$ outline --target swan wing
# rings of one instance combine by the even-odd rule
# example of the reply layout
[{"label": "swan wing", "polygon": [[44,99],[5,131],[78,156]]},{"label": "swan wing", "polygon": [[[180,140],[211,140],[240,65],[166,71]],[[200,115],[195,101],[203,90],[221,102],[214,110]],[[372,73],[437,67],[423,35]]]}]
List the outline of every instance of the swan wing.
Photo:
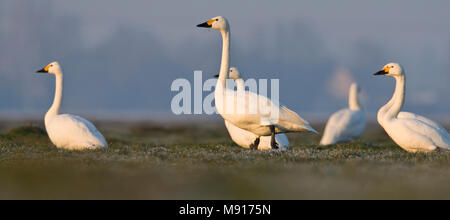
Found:
[{"label": "swan wing", "polygon": [[[309,124],[308,122],[303,119],[296,113],[284,106],[277,105],[268,98],[252,92],[246,91],[242,96],[242,93],[237,93],[231,90],[226,92],[226,94],[223,107],[218,109],[223,118],[238,127],[249,131],[260,136],[266,136],[270,134],[270,130],[268,129],[268,125],[275,125],[276,129],[276,133],[292,132],[299,131],[308,131],[318,133]],[[265,106],[265,108],[258,108],[261,106]]]},{"label": "swan wing", "polygon": [[[432,142],[438,147],[446,149],[450,149],[450,140],[448,136],[448,133],[444,132],[429,124],[417,119],[413,118],[400,118],[402,119],[397,119],[398,121],[399,122],[403,124],[406,128],[416,134],[428,139]],[[411,137],[411,141],[413,141],[414,137]],[[404,134],[408,134],[410,132],[406,133]]]},{"label": "swan wing", "polygon": [[64,146],[69,146],[79,144],[88,144],[95,148],[96,147],[108,147],[107,143],[104,137],[91,122],[81,117],[73,115],[68,114],[56,115],[51,121],[49,125],[49,135],[59,140],[56,141],[61,144],[58,144]]},{"label": "swan wing", "polygon": [[448,133],[446,129],[444,127],[432,120],[422,116],[409,112],[400,112],[397,117],[397,118],[402,119],[413,119],[421,121],[439,130],[444,131]]},{"label": "swan wing", "polygon": [[360,136],[364,132],[366,122],[366,118],[364,112],[347,109],[342,109],[332,115],[329,119],[325,128],[324,134],[320,143],[322,145],[327,145],[334,144],[340,142],[346,141],[350,141]]}]

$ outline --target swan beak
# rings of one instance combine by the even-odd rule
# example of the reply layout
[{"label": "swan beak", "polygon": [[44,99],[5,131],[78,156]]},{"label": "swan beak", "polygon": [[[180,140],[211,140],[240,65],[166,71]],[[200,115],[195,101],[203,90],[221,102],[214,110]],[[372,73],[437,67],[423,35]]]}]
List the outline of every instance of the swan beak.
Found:
[{"label": "swan beak", "polygon": [[219,78],[219,75],[215,75],[214,78]]},{"label": "swan beak", "polygon": [[43,68],[43,69],[36,71],[36,73],[47,73],[49,72],[45,69],[47,68]]},{"label": "swan beak", "polygon": [[50,69],[50,65],[48,65],[42,69],[37,71],[37,73],[48,73],[49,67]]},{"label": "swan beak", "polygon": [[385,75],[389,73],[390,67],[386,67],[388,66],[385,67],[380,71],[374,74],[375,75]]},{"label": "swan beak", "polygon": [[214,21],[215,20],[211,20],[206,22],[205,22],[198,25],[196,26],[198,27],[207,28],[211,28]]},{"label": "swan beak", "polygon": [[388,73],[383,70],[382,70],[378,72],[373,75],[385,75]]}]

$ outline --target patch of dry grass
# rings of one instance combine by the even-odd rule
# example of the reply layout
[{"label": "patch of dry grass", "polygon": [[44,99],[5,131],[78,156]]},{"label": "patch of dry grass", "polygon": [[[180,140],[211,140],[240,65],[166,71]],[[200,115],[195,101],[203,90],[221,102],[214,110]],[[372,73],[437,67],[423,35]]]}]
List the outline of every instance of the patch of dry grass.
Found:
[{"label": "patch of dry grass", "polygon": [[0,199],[450,199],[450,173],[448,168],[450,164],[450,153],[412,154],[404,152],[391,141],[377,125],[372,125],[360,140],[354,143],[323,147],[316,146],[320,137],[307,134],[290,134],[292,149],[285,152],[272,151],[266,152],[251,151],[239,148],[232,143],[222,123],[202,123],[191,125],[126,124],[100,123],[100,127],[111,145],[108,150],[73,152],[57,149],[52,146],[43,130],[27,126],[14,129],[4,129],[0,136]]}]

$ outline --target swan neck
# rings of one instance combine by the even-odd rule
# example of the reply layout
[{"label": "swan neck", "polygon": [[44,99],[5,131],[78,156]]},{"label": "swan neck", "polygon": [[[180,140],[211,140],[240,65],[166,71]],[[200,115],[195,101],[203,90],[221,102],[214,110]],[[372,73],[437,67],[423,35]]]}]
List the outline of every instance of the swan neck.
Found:
[{"label": "swan neck", "polygon": [[400,75],[402,76],[395,76],[396,82],[396,86],[394,94],[391,100],[392,100],[391,106],[387,111],[386,115],[390,118],[395,118],[400,112],[404,104],[405,94],[405,80],[406,80],[404,75]]},{"label": "swan neck", "polygon": [[349,95],[349,108],[352,110],[360,110],[361,108],[360,103],[358,97],[358,92],[356,88],[352,87],[350,90]]},{"label": "swan neck", "polygon": [[229,30],[225,30],[221,32],[223,42],[222,46],[222,56],[220,69],[219,76],[216,88],[225,88],[227,76],[229,70],[230,50],[230,32]]},{"label": "swan neck", "polygon": [[236,79],[235,82],[236,80],[237,91],[240,92],[245,90],[245,85],[244,80],[240,78],[241,79]]},{"label": "swan neck", "polygon": [[58,115],[59,113],[60,108],[62,100],[63,86],[63,76],[62,72],[59,72],[55,74],[55,93],[54,100],[52,105],[48,111],[45,117],[46,121],[54,116]]}]

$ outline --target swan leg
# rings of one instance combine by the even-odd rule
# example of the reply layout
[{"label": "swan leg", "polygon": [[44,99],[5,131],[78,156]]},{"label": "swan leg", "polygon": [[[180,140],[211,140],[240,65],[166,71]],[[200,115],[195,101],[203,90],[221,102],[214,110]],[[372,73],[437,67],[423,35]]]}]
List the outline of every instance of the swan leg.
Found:
[{"label": "swan leg", "polygon": [[272,149],[279,149],[279,146],[277,142],[276,143],[275,134],[275,126],[271,125],[270,127],[271,133],[271,145]]},{"label": "swan leg", "polygon": [[254,144],[253,142],[250,146],[250,149],[254,150],[258,150],[259,145],[260,141],[260,137],[259,137],[255,139]]}]

